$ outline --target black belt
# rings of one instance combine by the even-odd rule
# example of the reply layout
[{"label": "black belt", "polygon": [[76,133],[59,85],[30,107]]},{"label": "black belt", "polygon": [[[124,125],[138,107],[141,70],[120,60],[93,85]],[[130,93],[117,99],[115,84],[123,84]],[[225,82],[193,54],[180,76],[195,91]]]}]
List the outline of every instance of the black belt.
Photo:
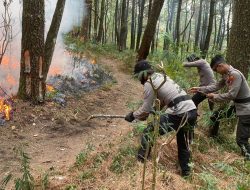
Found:
[{"label": "black belt", "polygon": [[172,107],[183,101],[190,100],[191,100],[191,97],[188,95],[182,95],[184,96],[180,96],[176,98],[170,102],[169,101],[168,107]]},{"label": "black belt", "polygon": [[239,99],[235,99],[234,102],[237,103],[245,103],[250,102],[250,97],[246,97],[248,98]]}]

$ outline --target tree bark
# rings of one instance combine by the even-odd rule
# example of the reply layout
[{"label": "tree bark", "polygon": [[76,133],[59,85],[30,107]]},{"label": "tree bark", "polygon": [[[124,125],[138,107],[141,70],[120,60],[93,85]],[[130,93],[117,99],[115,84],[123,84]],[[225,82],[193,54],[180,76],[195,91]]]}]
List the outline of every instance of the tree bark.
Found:
[{"label": "tree bark", "polygon": [[216,2],[215,0],[211,0],[210,3],[210,8],[209,21],[207,33],[205,41],[204,48],[202,50],[202,54],[203,58],[206,57],[209,47],[211,37],[213,26],[213,19],[215,10],[215,6]]},{"label": "tree bark", "polygon": [[228,63],[238,69],[243,73],[246,78],[248,78],[249,69],[250,61],[250,55],[249,51],[250,43],[250,13],[249,9],[250,5],[250,1],[242,0],[236,0],[238,1],[233,1],[233,9],[232,16],[233,16],[228,48],[227,55],[227,59]]},{"label": "tree bark", "polygon": [[132,10],[130,11],[132,11],[131,15],[132,13],[131,18],[131,36],[130,49],[134,49],[135,47],[135,0],[132,0]]},{"label": "tree bark", "polygon": [[82,25],[81,36],[84,37],[84,40],[89,40],[91,31],[90,32],[91,28],[91,21],[92,15],[91,17],[92,13],[91,15],[92,7],[92,0],[86,0],[86,14],[83,19]]},{"label": "tree bark", "polygon": [[103,35],[104,22],[105,8],[105,0],[102,0],[101,3],[101,11],[100,16],[99,27],[97,39],[97,42],[101,42]]},{"label": "tree bark", "polygon": [[152,10],[148,21],[144,33],[142,40],[141,45],[138,51],[138,61],[144,59],[146,59],[149,53],[150,46],[155,33],[156,27],[157,22],[163,5],[164,4],[164,0],[154,0],[152,6]]},{"label": "tree bark", "polygon": [[139,9],[138,24],[137,34],[136,45],[136,49],[137,51],[140,45],[142,31],[143,23],[143,18],[144,12],[145,0],[139,0],[140,3],[139,6],[140,4]]},{"label": "tree bark", "polygon": [[180,41],[180,20],[181,14],[182,0],[179,0],[178,4],[177,13],[176,20],[176,24],[175,31],[174,40],[176,43],[175,51],[177,54],[178,50]]},{"label": "tree bark", "polygon": [[23,0],[22,30],[21,53],[21,64],[18,95],[22,99],[26,99],[30,100],[35,104],[37,104],[44,101],[45,89],[45,79],[43,78],[44,68],[44,41],[45,21],[44,0],[37,1],[31,0]]},{"label": "tree bark", "polygon": [[200,0],[199,12],[197,24],[195,35],[195,42],[194,46],[195,50],[197,49],[200,39],[200,32],[201,24],[202,10],[202,4],[203,0]]}]

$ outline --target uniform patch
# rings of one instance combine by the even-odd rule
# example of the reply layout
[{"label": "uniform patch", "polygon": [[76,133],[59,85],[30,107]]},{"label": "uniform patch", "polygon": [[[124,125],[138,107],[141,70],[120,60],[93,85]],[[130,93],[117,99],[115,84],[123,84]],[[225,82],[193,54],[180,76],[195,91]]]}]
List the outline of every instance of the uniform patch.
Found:
[{"label": "uniform patch", "polygon": [[232,75],[229,75],[227,79],[227,83],[228,85],[232,85],[232,84],[235,79],[236,78]]}]

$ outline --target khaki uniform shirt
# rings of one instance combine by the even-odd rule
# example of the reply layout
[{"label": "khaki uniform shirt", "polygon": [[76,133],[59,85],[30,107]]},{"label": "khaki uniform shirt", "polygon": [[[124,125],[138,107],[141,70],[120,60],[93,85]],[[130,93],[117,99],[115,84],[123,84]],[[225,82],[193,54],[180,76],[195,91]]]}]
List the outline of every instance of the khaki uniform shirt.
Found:
[{"label": "khaki uniform shirt", "polygon": [[[199,91],[206,93],[214,92],[217,91],[225,86],[227,86],[228,90],[228,92],[219,94],[215,94],[214,99],[214,101],[223,101],[239,99],[243,99],[249,97],[250,97],[250,90],[247,81],[242,73],[238,70],[230,66],[228,73],[223,75],[221,80],[215,84],[208,86],[201,87],[200,86]],[[236,111],[236,115],[250,115],[250,102],[246,102],[248,103],[235,103]]]},{"label": "khaki uniform shirt", "polygon": [[207,62],[207,61],[203,59],[199,59],[199,60],[192,62],[184,62],[183,65],[185,67],[197,67],[200,78],[200,86],[207,86],[212,84],[216,82],[213,71],[212,70],[210,66]]},{"label": "khaki uniform shirt", "polygon": [[[179,87],[176,83],[167,76],[166,77],[166,81],[163,85],[158,91],[158,96],[156,97],[160,100],[161,104],[161,107],[167,106],[171,101],[180,96],[185,95],[186,95],[186,92]],[[151,110],[153,110],[153,105],[155,98],[154,90],[153,89],[149,81],[149,79],[144,85],[144,98],[143,105],[136,111],[133,114],[135,118],[141,120],[145,120],[148,116]],[[179,102],[177,105],[170,108],[167,108],[166,113],[172,114],[175,115],[181,114],[191,110],[196,109],[196,107],[192,100],[187,100],[185,101]],[[154,73],[151,77],[151,78],[153,82],[154,88],[156,88],[163,82],[164,78],[163,74],[158,73]]]}]

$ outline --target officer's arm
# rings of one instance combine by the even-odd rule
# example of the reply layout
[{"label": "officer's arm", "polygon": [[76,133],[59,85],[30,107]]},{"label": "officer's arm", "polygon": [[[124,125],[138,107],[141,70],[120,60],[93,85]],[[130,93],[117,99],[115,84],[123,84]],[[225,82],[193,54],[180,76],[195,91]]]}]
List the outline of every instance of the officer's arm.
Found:
[{"label": "officer's arm", "polygon": [[202,63],[203,65],[202,60],[196,60],[198,61],[190,62],[184,62],[183,65],[185,67],[200,67],[201,65]]},{"label": "officer's arm", "polygon": [[241,86],[242,81],[242,77],[241,77],[240,73],[236,72],[233,72],[230,77],[229,82],[228,80],[229,84],[229,91],[226,93],[221,94],[217,94],[214,96],[214,100],[217,101],[234,100],[236,98]]},{"label": "officer's arm", "polygon": [[225,86],[225,79],[221,79],[221,80],[213,84],[212,85],[199,87],[198,91],[200,91],[206,94],[208,93],[215,92],[219,90]]},{"label": "officer's arm", "polygon": [[138,110],[133,113],[133,117],[134,115],[135,119],[142,120],[146,120],[149,114],[152,109],[152,107],[155,95],[154,96],[154,92],[150,83],[148,82],[146,82],[144,86],[144,97],[143,104]]}]

